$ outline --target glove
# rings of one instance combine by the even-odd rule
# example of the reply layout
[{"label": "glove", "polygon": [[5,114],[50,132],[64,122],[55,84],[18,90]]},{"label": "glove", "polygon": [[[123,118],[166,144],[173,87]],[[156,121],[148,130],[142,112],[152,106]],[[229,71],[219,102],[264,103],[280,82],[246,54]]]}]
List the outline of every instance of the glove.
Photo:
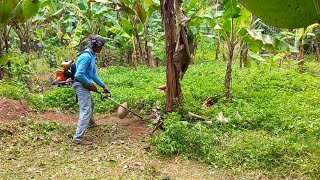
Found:
[{"label": "glove", "polygon": [[111,92],[107,86],[106,85],[103,89],[105,93],[107,93],[111,94]]}]

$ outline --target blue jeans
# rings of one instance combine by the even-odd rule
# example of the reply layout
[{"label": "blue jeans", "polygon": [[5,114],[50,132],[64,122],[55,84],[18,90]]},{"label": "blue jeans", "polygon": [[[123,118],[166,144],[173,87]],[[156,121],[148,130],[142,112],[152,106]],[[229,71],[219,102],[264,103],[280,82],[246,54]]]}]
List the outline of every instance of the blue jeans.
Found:
[{"label": "blue jeans", "polygon": [[89,90],[84,87],[83,86],[81,83],[76,81],[72,85],[73,89],[74,88],[77,95],[78,101],[80,106],[80,110],[78,122],[76,132],[74,136],[73,135],[73,140],[81,140],[84,135],[85,131],[86,131],[90,124],[94,122],[93,119],[93,112],[94,104],[92,96]]}]

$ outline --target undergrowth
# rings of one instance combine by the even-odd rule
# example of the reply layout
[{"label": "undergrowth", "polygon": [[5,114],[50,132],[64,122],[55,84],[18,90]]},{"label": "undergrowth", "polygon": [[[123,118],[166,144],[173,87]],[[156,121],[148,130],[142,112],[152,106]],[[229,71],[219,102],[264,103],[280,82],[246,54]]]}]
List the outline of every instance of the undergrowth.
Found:
[{"label": "undergrowth", "polygon": [[[304,177],[316,179],[320,178],[320,96],[318,92],[320,88],[319,71],[320,64],[313,62],[307,62],[303,73],[299,73],[294,66],[270,69],[268,65],[253,65],[249,68],[239,69],[237,64],[234,64],[232,86],[233,101],[228,104],[224,104],[223,86],[225,71],[225,61],[209,60],[190,65],[189,69],[181,82],[183,95],[183,106],[179,108],[172,114],[163,114],[165,131],[160,133],[151,140],[158,153],[166,156],[179,155],[189,158],[194,158],[232,171],[238,167],[261,171],[271,176],[299,178]],[[147,112],[154,107],[159,107],[163,113],[165,102],[165,93],[159,93],[155,90],[157,86],[165,84],[165,68],[161,67],[152,69],[141,66],[135,70],[129,67],[121,67],[113,66],[104,69],[100,69],[99,73],[111,90],[113,98],[120,102],[127,101],[130,108],[138,111],[142,114]],[[55,87],[40,94],[31,94],[24,86],[8,81],[2,81],[0,88],[0,95],[15,99],[26,99],[35,110],[43,110],[53,108],[76,111],[78,110],[74,91],[70,88],[61,88]],[[207,124],[191,119],[187,116],[188,111],[209,118],[214,118],[221,112],[231,121],[227,124],[219,122]],[[107,100],[101,101],[98,94],[93,94],[95,103],[95,112],[105,113],[115,111],[118,106]],[[205,106],[201,104],[209,97],[214,97],[211,106]]]}]

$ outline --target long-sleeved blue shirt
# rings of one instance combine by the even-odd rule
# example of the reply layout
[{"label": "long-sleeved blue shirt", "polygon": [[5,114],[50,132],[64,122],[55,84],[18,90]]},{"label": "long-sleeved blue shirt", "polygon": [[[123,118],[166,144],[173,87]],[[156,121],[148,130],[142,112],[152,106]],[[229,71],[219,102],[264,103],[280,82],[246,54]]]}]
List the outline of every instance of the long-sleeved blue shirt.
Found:
[{"label": "long-sleeved blue shirt", "polygon": [[105,85],[102,81],[98,75],[96,71],[95,60],[95,54],[93,50],[88,48],[79,56],[77,60],[76,67],[75,79],[83,84],[87,85],[91,85],[92,84],[92,80],[97,84],[102,87],[105,87]]}]

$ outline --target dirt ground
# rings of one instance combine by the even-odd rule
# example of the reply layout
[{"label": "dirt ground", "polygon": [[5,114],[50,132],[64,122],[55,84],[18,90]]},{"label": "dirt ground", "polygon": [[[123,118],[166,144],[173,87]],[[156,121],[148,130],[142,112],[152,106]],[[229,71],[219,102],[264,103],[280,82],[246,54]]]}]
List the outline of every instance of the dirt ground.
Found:
[{"label": "dirt ground", "polygon": [[0,98],[0,122],[6,122],[22,118],[28,116],[32,112],[31,110],[26,103],[22,101],[12,100],[5,98]]},{"label": "dirt ground", "polygon": [[[27,117],[30,117],[36,120],[42,121],[42,120],[59,122],[60,123],[64,123],[72,125],[76,125],[78,118],[78,114],[70,114],[62,112],[54,111],[45,111],[40,114],[33,112],[31,108],[24,102],[20,100],[13,100],[5,98],[0,98],[0,122],[9,122]],[[94,118],[97,124],[101,124],[112,123],[127,131],[129,137],[143,137],[151,132],[150,131],[142,120],[131,115],[123,119],[119,119],[116,114],[96,114]]]},{"label": "dirt ground", "polygon": [[[25,102],[4,98],[0,98],[0,124],[4,131],[6,127],[10,127],[8,131],[9,137],[2,137],[0,132],[0,179],[240,179],[264,179],[264,176],[257,172],[249,172],[237,174],[231,174],[223,170],[219,170],[216,166],[178,157],[162,157],[156,154],[153,148],[149,143],[151,130],[146,123],[131,115],[124,119],[120,119],[114,114],[95,114],[95,122],[101,126],[88,130],[86,134],[95,144],[89,147],[82,146],[73,144],[70,139],[76,126],[78,114],[67,114],[62,112],[50,111],[44,112],[39,114],[32,111]],[[64,125],[71,131],[68,135],[54,134],[43,134],[50,137],[50,144],[38,144],[39,137],[41,142],[42,135],[32,141],[24,139],[39,136],[28,130],[22,131],[23,127],[16,127],[15,122],[21,121],[24,122],[26,118],[32,119],[37,122],[57,122]],[[13,129],[20,129],[17,134]]]}]

